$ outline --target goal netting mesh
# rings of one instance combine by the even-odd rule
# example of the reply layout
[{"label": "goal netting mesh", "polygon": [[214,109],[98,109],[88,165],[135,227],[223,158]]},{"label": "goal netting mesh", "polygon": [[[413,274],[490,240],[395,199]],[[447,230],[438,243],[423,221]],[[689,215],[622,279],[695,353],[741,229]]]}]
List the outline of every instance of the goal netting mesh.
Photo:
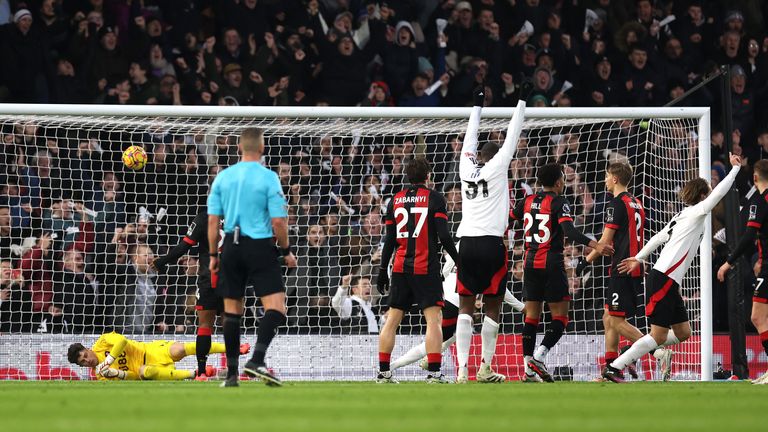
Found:
[{"label": "goal netting mesh", "polygon": [[[446,195],[451,232],[455,233],[462,216],[458,159],[467,118],[277,118],[97,116],[1,116],[0,194],[0,377],[36,379],[93,377],[88,371],[66,363],[66,347],[75,340],[89,347],[102,332],[116,331],[138,340],[164,339],[185,341],[195,339],[196,250],[156,275],[146,265],[180,242],[197,212],[204,209],[208,188],[218,171],[237,162],[237,137],[246,126],[265,128],[267,148],[264,163],[279,174],[288,202],[291,243],[296,246],[300,268],[286,277],[288,320],[271,347],[267,360],[282,378],[308,380],[371,380],[376,367],[377,333],[386,307],[375,287],[384,230],[382,218],[388,198],[405,185],[404,167],[408,160],[422,154],[433,164],[433,187]],[[565,165],[568,198],[575,208],[577,227],[598,239],[603,229],[603,208],[610,197],[603,186],[606,162],[628,160],[636,171],[630,190],[641,199],[647,211],[646,239],[682,208],[675,194],[685,181],[699,172],[697,119],[658,119],[650,117],[627,119],[574,118],[564,119],[531,118],[525,121],[524,136],[509,170],[512,203],[535,190],[536,167],[555,160]],[[548,357],[550,371],[563,380],[589,380],[597,378],[604,351],[602,319],[608,260],[596,263],[584,277],[573,274],[578,257],[587,253],[581,246],[567,246],[565,254],[573,301],[567,333]],[[682,287],[695,336],[675,348],[674,379],[700,379],[700,266],[697,258]],[[494,368],[515,380],[522,375],[521,316],[505,304]],[[519,227],[510,230],[510,292],[522,299],[522,244]],[[392,359],[422,340],[426,327],[417,312],[407,314]],[[483,118],[478,142],[503,142],[508,118]],[[147,166],[137,173],[123,167],[120,152],[131,145],[141,145],[150,157]],[[252,297],[247,300],[243,339],[252,341],[263,310]],[[655,363],[648,356],[640,362],[641,379],[658,379]],[[647,331],[643,293],[639,294],[636,326]],[[479,363],[480,341],[476,333],[471,352],[471,377]],[[422,372],[416,364],[397,371],[399,378],[421,378]],[[455,359],[453,347],[444,357],[444,369],[452,375]],[[339,285],[350,283],[348,298],[335,298]],[[546,311],[539,332],[540,340],[549,319]],[[177,366],[193,368],[194,356]],[[223,366],[222,359],[211,355],[210,364]],[[218,326],[213,340],[223,340]]]}]

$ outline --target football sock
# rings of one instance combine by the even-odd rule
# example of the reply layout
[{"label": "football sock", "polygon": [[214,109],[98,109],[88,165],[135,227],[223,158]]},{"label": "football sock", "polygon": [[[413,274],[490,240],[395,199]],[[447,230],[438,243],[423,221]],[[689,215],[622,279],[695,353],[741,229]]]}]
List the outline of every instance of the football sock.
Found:
[{"label": "football sock", "polygon": [[441,365],[442,357],[441,353],[427,353],[428,365],[428,371],[434,373],[440,371]]},{"label": "football sock", "polygon": [[768,331],[767,331],[760,333],[760,336],[763,348],[764,348],[766,355],[768,355]]},{"label": "football sock", "polygon": [[549,351],[549,348],[548,348],[542,344],[543,345],[539,345],[535,352],[533,356],[534,359],[540,362],[544,363],[546,362],[546,358]]},{"label": "football sock", "polygon": [[456,345],[458,364],[459,367],[467,367],[472,335],[472,317],[467,314],[460,314],[457,319],[456,334]]},{"label": "football sock", "polygon": [[607,365],[611,364],[611,363],[617,359],[619,355],[618,352],[611,352],[609,351],[605,353],[605,358],[604,363]]},{"label": "football sock", "polygon": [[482,362],[490,366],[494,355],[497,344],[497,339],[499,328],[499,324],[487,316],[485,315],[481,331],[482,347]]},{"label": "football sock", "polygon": [[[525,322],[522,333],[522,340],[523,354],[528,357],[532,357],[534,353],[534,348],[536,340],[536,334],[539,320],[525,317]],[[526,362],[527,363],[529,359],[527,359]]]},{"label": "football sock", "polygon": [[676,344],[680,343],[679,339],[676,336],[673,331],[669,330],[666,341],[663,344],[663,346],[667,346]]},{"label": "football sock", "polygon": [[[631,349],[631,345],[629,345],[622,347],[620,350],[620,354],[622,354],[628,350],[630,347]],[[655,348],[648,353],[652,355],[655,356],[656,356],[657,350],[661,347],[657,347]]]},{"label": "football sock", "polygon": [[205,375],[207,362],[207,356],[210,350],[212,341],[211,338],[212,330],[209,328],[204,328],[200,327],[197,329],[196,344],[195,352],[198,365],[198,375]]},{"label": "football sock", "polygon": [[379,352],[379,371],[381,372],[385,372],[390,371],[390,365],[391,353]]},{"label": "football sock", "polygon": [[224,320],[223,331],[224,335],[227,364],[227,378],[238,376],[240,336],[241,315],[226,313],[224,315]]},{"label": "football sock", "polygon": [[622,354],[614,361],[609,365],[612,367],[619,370],[623,370],[628,364],[632,363],[658,346],[652,335],[645,335],[634,343],[627,351]]},{"label": "football sock", "polygon": [[[403,355],[391,363],[390,368],[393,370],[395,370],[415,362],[426,356],[426,348],[425,343],[422,342],[409,350]],[[379,356],[381,358],[381,352]]]},{"label": "football sock", "polygon": [[264,364],[266,352],[270,344],[276,333],[278,327],[284,324],[286,320],[286,316],[278,311],[270,309],[266,311],[263,317],[260,321],[257,331],[257,339],[251,361],[259,365]]},{"label": "football sock", "polygon": [[541,345],[547,348],[547,351],[553,347],[561,338],[569,321],[567,316],[553,316],[550,324],[547,329]]},{"label": "football sock", "polygon": [[144,379],[148,380],[169,381],[188,379],[194,377],[194,371],[184,370],[177,370],[169,367],[149,366],[145,366],[143,374]]}]

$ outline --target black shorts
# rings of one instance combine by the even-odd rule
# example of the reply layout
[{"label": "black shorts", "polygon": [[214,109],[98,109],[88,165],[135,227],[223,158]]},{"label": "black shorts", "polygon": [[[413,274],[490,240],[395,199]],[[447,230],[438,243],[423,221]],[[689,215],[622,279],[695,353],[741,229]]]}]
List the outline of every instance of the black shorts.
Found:
[{"label": "black shorts", "polygon": [[459,252],[460,262],[457,273],[457,291],[459,295],[464,296],[486,295],[493,296],[504,294],[508,279],[508,268],[507,249],[501,237],[485,236],[481,237],[462,237]]},{"label": "black shorts", "polygon": [[256,296],[261,297],[280,292],[285,292],[284,288],[281,269],[278,259],[278,254],[272,243],[272,239],[254,239],[241,235],[238,244],[234,244],[232,234],[226,234],[224,240],[220,266],[219,277],[216,293],[223,298],[239,299],[245,296],[246,285],[253,285]]},{"label": "black shorts", "polygon": [[569,285],[564,265],[550,265],[545,269],[524,268],[523,295],[525,301],[532,301],[554,303],[571,300],[569,289]]},{"label": "black shorts", "polygon": [[605,309],[609,315],[624,318],[636,316],[638,294],[642,292],[642,278],[630,277],[610,276],[607,289],[605,293]]},{"label": "black shorts", "polygon": [[215,288],[218,284],[218,277],[216,273],[213,273],[210,278],[198,276],[198,279],[196,295],[196,310],[213,310],[219,312],[219,313],[223,311],[223,299],[217,293]]},{"label": "black shorts", "polygon": [[[753,303],[759,303],[768,304],[768,271],[762,271],[757,278],[755,284],[753,296]],[[767,266],[763,266],[764,269]]]},{"label": "black shorts", "polygon": [[452,337],[455,333],[459,311],[458,307],[449,302],[446,301],[444,306],[442,310],[442,326],[443,341],[445,341]]},{"label": "black shorts", "polygon": [[647,299],[646,310],[646,314],[649,319],[650,324],[659,326],[669,328],[673,325],[689,321],[688,315],[681,295],[679,285],[665,274],[657,270],[652,269],[646,281],[646,293]]},{"label": "black shorts", "polygon": [[392,273],[388,303],[389,307],[407,311],[413,304],[417,304],[421,310],[434,306],[443,307],[444,305],[442,282],[438,274],[417,275],[402,273]]}]

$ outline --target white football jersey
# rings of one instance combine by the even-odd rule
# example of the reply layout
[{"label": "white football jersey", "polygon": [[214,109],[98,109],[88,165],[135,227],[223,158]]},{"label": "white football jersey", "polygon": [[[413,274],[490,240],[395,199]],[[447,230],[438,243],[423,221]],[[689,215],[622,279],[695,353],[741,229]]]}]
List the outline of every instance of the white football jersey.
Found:
[{"label": "white football jersey", "polygon": [[459,167],[462,193],[462,219],[457,232],[457,237],[503,236],[507,229],[510,205],[509,178],[508,180],[509,165],[516,152],[524,118],[525,102],[520,101],[510,122],[503,146],[495,156],[484,165],[477,161],[477,135],[480,119],[481,107],[474,107],[470,117],[462,148]]},{"label": "white football jersey", "polygon": [[729,173],[717,186],[706,199],[691,207],[687,207],[675,216],[660,232],[653,236],[636,256],[637,259],[643,260],[662,244],[665,244],[653,268],[665,274],[680,285],[693,260],[696,256],[704,234],[706,217],[727,193],[730,189],[741,166],[734,166]]}]

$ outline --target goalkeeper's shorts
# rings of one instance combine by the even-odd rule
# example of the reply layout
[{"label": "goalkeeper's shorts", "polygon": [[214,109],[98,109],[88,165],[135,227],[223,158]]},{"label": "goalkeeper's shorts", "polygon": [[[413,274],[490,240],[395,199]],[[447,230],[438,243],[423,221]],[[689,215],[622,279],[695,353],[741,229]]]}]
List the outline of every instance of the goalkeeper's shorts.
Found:
[{"label": "goalkeeper's shorts", "polygon": [[173,368],[175,363],[170,353],[170,348],[174,341],[162,340],[158,340],[146,344],[144,360],[144,365],[160,366]]}]

